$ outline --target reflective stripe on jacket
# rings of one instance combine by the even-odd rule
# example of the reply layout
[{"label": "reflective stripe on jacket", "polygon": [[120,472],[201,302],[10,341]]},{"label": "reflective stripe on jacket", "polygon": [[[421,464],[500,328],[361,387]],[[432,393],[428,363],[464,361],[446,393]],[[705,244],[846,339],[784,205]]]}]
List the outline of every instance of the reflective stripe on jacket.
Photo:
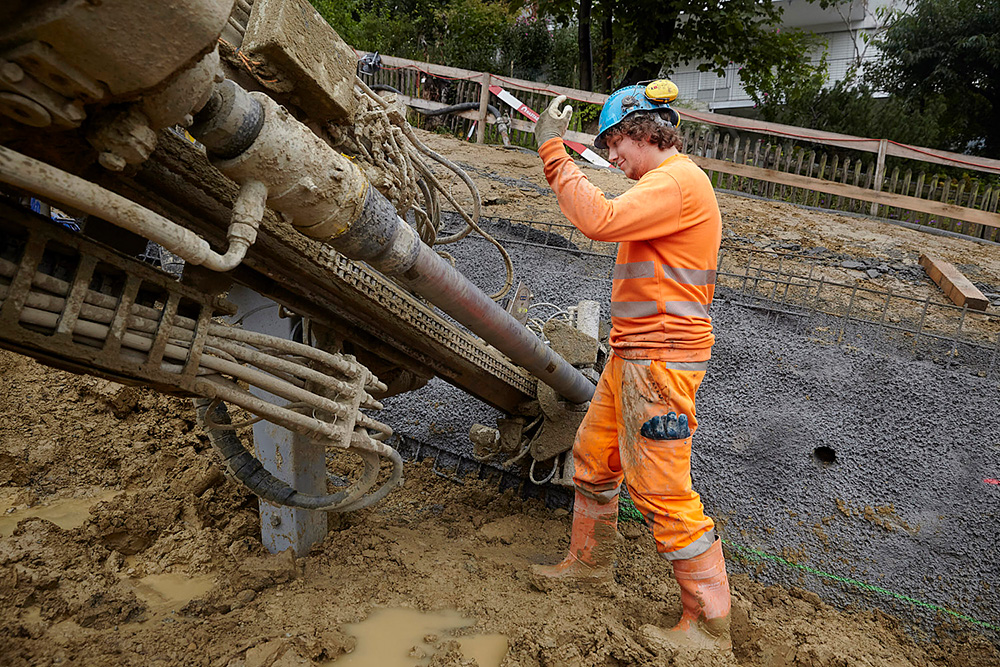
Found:
[{"label": "reflective stripe on jacket", "polygon": [[708,310],[714,294],[718,252],[721,240],[721,218],[715,194],[708,176],[684,154],[675,155],[641,177],[631,189],[611,201],[585,177],[568,155],[561,140],[549,140],[539,149],[547,179],[555,192],[564,215],[590,239],[620,243],[612,280],[612,346],[620,357],[685,361],[708,360],[714,339]]}]

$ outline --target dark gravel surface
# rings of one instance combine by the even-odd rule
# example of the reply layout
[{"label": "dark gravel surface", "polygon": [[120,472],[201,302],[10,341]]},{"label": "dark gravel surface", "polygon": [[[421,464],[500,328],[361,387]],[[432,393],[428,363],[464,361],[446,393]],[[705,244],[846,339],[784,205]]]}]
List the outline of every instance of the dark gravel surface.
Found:
[{"label": "dark gravel surface", "polygon": [[[731,571],[746,571],[762,582],[800,585],[841,606],[875,607],[929,626],[954,617],[933,607],[939,606],[1000,627],[1000,543],[1000,487],[988,481],[1000,478],[1000,375],[995,367],[990,378],[973,366],[948,367],[936,356],[853,326],[840,346],[829,338],[838,321],[775,321],[775,316],[727,302],[720,293],[712,310],[717,338],[711,366],[699,395],[699,432],[696,436],[692,475],[710,514],[718,519],[729,548]],[[474,423],[492,424],[499,412],[436,379],[420,391],[389,400],[381,418],[401,432],[458,453],[469,454],[468,428]],[[536,301],[549,301],[564,307],[586,298],[602,302],[602,317],[608,318],[610,260],[517,244],[507,244],[520,275],[533,289]],[[495,250],[480,240],[449,246],[460,268],[485,290],[494,291],[502,281],[502,267]],[[553,310],[539,307],[532,315],[548,316]]]},{"label": "dark gravel surface", "polygon": [[[708,508],[723,524],[723,535],[734,544],[784,558],[788,563],[764,560],[738,548],[735,553],[751,557],[733,569],[747,569],[760,579],[804,586],[841,605],[857,604],[888,609],[899,615],[934,622],[941,612],[896,597],[905,596],[999,625],[1000,554],[997,533],[1000,516],[1000,487],[987,481],[1000,476],[1000,377],[984,378],[967,367],[948,368],[936,361],[916,359],[906,350],[856,331],[848,345],[832,345],[816,328],[775,321],[763,314],[718,301],[712,312],[718,337],[710,370],[699,396],[701,430],[696,439],[693,476]],[[881,592],[838,581],[834,577],[848,578],[887,590]]]}]

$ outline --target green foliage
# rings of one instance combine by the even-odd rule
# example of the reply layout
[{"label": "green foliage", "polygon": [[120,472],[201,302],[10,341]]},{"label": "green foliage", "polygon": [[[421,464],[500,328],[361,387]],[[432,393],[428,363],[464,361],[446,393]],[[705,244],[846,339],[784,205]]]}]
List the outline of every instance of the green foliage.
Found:
[{"label": "green foliage", "polygon": [[[579,0],[541,0],[539,7],[558,22],[551,32],[545,20],[521,13],[522,0],[310,0],[319,11],[347,42],[355,48],[534,80],[543,79],[562,85],[575,86],[579,84],[577,26],[573,21]],[[600,42],[599,22],[614,12],[615,80],[630,77],[654,78],[662,68],[667,70],[695,59],[707,61],[706,68],[720,71],[732,61],[750,63],[745,69],[745,80],[756,90],[775,89],[791,78],[807,75],[808,64],[800,57],[806,41],[803,35],[774,30],[781,10],[755,0],[709,0],[709,7],[692,0],[634,0],[626,4],[608,0],[594,0],[593,41]]]},{"label": "green foliage", "polygon": [[915,0],[911,13],[899,15],[877,42],[881,54],[879,64],[869,72],[869,78],[874,86],[904,100],[919,111],[943,107],[946,111],[942,116],[945,143],[954,150],[966,150],[992,156],[1000,156],[1000,45],[1000,3],[995,0]]},{"label": "green foliage", "polygon": [[354,11],[357,2],[351,1],[344,2],[337,0],[311,0],[311,3],[317,10],[348,44],[357,45],[360,36],[359,29],[358,18]]},{"label": "green foliage", "polygon": [[[614,86],[654,78],[679,66],[694,61],[704,62],[702,70],[722,73],[731,62],[744,62],[745,80],[762,89],[773,85],[771,79],[809,76],[810,65],[803,55],[813,37],[804,33],[779,30],[781,9],[773,3],[754,0],[633,0],[626,2],[611,0],[595,0],[594,21],[601,22],[613,13]],[[540,9],[560,21],[571,22],[578,7],[578,0],[539,0]],[[592,30],[593,39],[600,41],[599,30]]]},{"label": "green foliage", "polygon": [[592,134],[596,134],[598,126],[600,112],[602,108],[601,105],[571,100],[570,103],[573,109],[573,114],[569,128],[570,130]]},{"label": "green foliage", "polygon": [[552,36],[553,40],[548,70],[548,81],[554,84],[569,87],[577,87],[579,82],[577,68],[578,59],[576,30],[576,26],[561,26],[554,29]]},{"label": "green foliage", "polygon": [[495,71],[499,69],[499,46],[511,31],[512,19],[505,5],[481,0],[456,0],[438,12],[440,23],[435,39],[437,46],[437,61],[454,66],[481,71]]},{"label": "green foliage", "polygon": [[[316,9],[348,44],[355,48],[366,51],[380,51],[394,55],[417,54],[420,47],[420,26],[423,21],[414,18],[411,12],[421,10],[417,3],[372,2],[364,0],[310,0]],[[390,49],[381,48],[390,45],[394,47]],[[436,4],[428,1],[427,5]]]},{"label": "green foliage", "polygon": [[752,53],[755,47],[751,47],[747,62],[756,64],[740,66],[739,76],[744,89],[758,107],[762,107],[768,111],[795,101],[818,94],[827,78],[828,70],[825,54],[818,64],[811,62],[806,50],[812,46],[812,38],[801,33],[787,33],[761,49],[784,53],[785,64],[781,66],[760,67],[759,63],[768,61],[769,57],[763,55],[757,56]]},{"label": "green foliage", "polygon": [[519,18],[520,0],[345,0],[310,0],[319,12],[349,44],[358,49],[470,69],[532,79],[539,78],[549,61],[554,42],[544,22],[531,18]]},{"label": "green foliage", "polygon": [[508,34],[500,46],[504,63],[509,68],[500,70],[500,73],[508,72],[515,77],[531,80],[539,80],[548,66],[554,47],[554,41],[544,21],[526,17],[520,17],[511,24]]},{"label": "green foliage", "polygon": [[591,103],[579,102],[576,111],[584,125],[596,122],[599,118],[602,107],[600,105]]},{"label": "green foliage", "polygon": [[875,41],[881,52],[875,65],[863,73],[851,71],[844,80],[824,88],[824,77],[818,74],[785,80],[782,74],[759,83],[751,78],[747,87],[765,120],[854,135],[889,139],[900,142],[955,151],[999,155],[1000,147],[1000,39],[1000,3],[975,0],[916,0],[911,13],[883,18],[887,28]]},{"label": "green foliage", "polygon": [[782,95],[767,99],[759,108],[762,119],[784,124],[865,137],[884,138],[904,143],[927,146],[939,146],[945,135],[943,121],[947,115],[943,104],[930,102],[923,108],[915,108],[904,99],[896,97],[877,96],[868,84],[846,79],[824,89],[822,79],[814,79],[803,85],[784,91]]}]

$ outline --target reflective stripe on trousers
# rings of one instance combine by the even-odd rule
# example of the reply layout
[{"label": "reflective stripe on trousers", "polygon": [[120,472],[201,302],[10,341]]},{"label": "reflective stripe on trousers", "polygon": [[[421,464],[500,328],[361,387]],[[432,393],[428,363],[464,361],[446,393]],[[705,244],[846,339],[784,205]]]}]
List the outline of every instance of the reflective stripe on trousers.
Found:
[{"label": "reflective stripe on trousers", "polygon": [[666,415],[670,412],[687,415],[690,434],[696,432],[695,395],[705,373],[704,362],[684,363],[642,360],[624,360],[614,354],[604,369],[587,413],[574,441],[575,483],[582,493],[601,500],[609,500],[618,494],[623,479],[635,505],[651,528],[660,554],[671,560],[694,557],[707,550],[715,539],[713,521],[705,515],[699,495],[692,489],[690,473],[691,437],[674,440],[650,439],[640,433],[643,425],[653,417]]}]

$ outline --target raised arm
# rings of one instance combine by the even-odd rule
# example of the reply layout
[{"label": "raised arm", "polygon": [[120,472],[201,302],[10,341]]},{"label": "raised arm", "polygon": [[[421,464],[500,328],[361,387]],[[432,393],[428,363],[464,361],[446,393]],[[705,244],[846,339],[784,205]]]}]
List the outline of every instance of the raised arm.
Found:
[{"label": "raised arm", "polygon": [[538,150],[543,161],[546,179],[555,192],[562,212],[585,235],[595,240],[612,242],[648,240],[665,236],[677,230],[681,211],[682,197],[681,190],[675,179],[668,174],[652,171],[645,175],[629,191],[610,201],[600,189],[593,185],[568,155],[561,139],[556,138],[545,142]]}]

